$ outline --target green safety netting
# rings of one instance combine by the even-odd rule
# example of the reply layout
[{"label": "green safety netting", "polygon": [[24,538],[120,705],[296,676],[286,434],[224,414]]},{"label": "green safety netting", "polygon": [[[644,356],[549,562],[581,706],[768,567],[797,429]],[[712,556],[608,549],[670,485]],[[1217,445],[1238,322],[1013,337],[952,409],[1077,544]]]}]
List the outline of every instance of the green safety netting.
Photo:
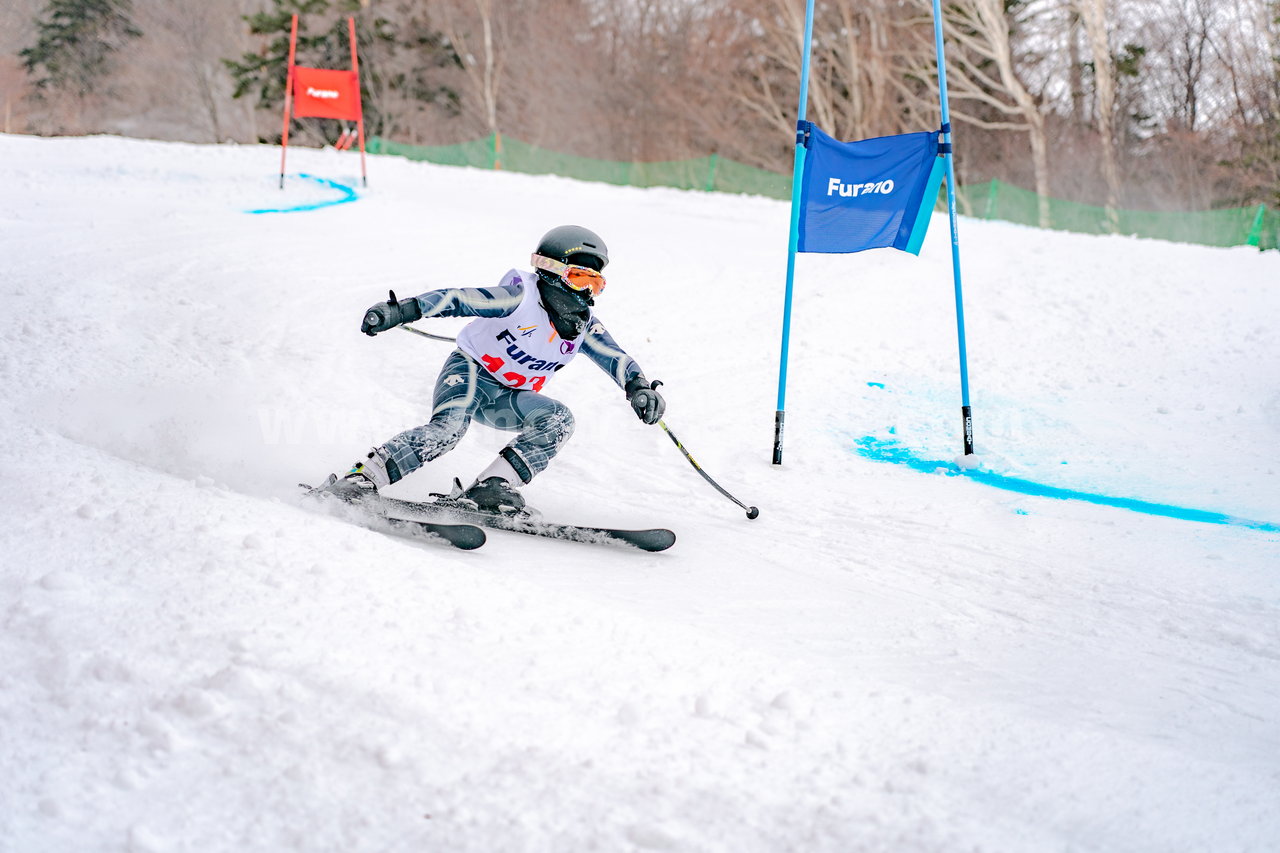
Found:
[{"label": "green safety netting", "polygon": [[[1213,246],[1253,245],[1263,249],[1276,248],[1280,232],[1280,211],[1269,210],[1262,204],[1247,207],[1204,211],[1161,212],[1117,209],[1110,213],[1106,208],[1058,199],[1048,199],[1048,226],[1052,229],[1091,234],[1120,234]],[[963,212],[976,217],[1013,222],[1037,227],[1041,225],[1039,196],[1035,193],[998,180],[961,187],[957,204]]]},{"label": "green safety netting", "polygon": [[485,139],[448,146],[421,146],[398,143],[374,137],[368,143],[368,152],[391,154],[444,165],[472,166],[533,174],[554,174],[577,179],[629,186],[645,187],[664,186],[684,189],[754,194],[783,199],[790,198],[790,177],[726,159],[717,155],[687,160],[650,162],[623,162],[594,159],[556,152],[504,136],[492,135]]},{"label": "green safety netting", "polygon": [[[639,187],[665,186],[683,189],[751,194],[780,199],[791,198],[791,177],[712,155],[688,160],[652,162],[623,162],[593,159],[556,152],[495,133],[484,139],[444,146],[407,145],[373,137],[367,146],[370,152],[396,155],[443,165],[468,166],[533,174],[553,174],[583,180]],[[1250,245],[1272,250],[1280,245],[1280,212],[1262,206],[1195,212],[1163,212],[1108,209],[1059,199],[1048,200],[1048,224],[1051,229],[1094,234],[1112,233],[1215,246]],[[985,183],[961,187],[957,195],[960,212],[980,218],[1001,220],[1038,227],[1040,223],[1039,197],[1033,192],[994,179]]]}]

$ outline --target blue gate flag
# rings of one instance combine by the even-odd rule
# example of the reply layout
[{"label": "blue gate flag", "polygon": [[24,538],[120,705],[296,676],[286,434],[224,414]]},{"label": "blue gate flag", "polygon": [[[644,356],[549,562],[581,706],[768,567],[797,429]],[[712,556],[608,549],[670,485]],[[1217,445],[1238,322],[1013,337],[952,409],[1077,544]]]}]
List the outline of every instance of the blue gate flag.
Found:
[{"label": "blue gate flag", "polygon": [[807,151],[804,161],[797,251],[815,253],[850,253],[889,246],[918,256],[945,171],[944,158],[939,155],[940,131],[922,132],[843,143],[834,139],[809,122],[800,122],[799,127]]}]

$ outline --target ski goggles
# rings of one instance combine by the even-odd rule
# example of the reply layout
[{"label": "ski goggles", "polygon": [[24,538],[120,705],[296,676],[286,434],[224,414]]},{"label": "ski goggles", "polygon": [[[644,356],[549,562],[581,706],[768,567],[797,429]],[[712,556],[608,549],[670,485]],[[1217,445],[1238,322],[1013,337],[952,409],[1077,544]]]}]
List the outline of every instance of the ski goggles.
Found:
[{"label": "ski goggles", "polygon": [[577,265],[568,264],[534,253],[531,258],[531,263],[535,268],[545,270],[558,276],[570,288],[579,291],[588,291],[594,296],[599,296],[605,288],[605,279],[601,273],[588,267]]}]

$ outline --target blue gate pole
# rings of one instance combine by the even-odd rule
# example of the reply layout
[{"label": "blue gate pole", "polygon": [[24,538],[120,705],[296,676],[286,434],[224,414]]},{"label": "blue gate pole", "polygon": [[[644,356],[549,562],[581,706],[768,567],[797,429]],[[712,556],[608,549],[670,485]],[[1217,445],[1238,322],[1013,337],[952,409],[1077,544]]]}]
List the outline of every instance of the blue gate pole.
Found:
[{"label": "blue gate pole", "polygon": [[785,414],[785,399],[794,278],[801,207],[800,201],[806,149],[803,127],[806,117],[814,7],[814,0],[807,0],[797,124],[797,132],[793,176],[790,226],[778,387],[777,404],[772,464],[781,465]]},{"label": "blue gate pole", "polygon": [[948,207],[952,247],[952,258],[958,338],[962,404],[963,446],[965,456],[974,453],[972,412],[970,404],[963,303],[955,188],[956,184],[947,88],[940,0],[933,0],[934,28],[942,126],[941,149],[944,153],[946,166]]}]

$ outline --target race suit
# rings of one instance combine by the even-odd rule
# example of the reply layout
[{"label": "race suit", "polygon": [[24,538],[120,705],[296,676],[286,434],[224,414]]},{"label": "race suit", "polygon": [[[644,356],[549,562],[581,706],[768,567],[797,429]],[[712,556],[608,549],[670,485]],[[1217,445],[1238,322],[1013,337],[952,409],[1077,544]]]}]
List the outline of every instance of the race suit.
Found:
[{"label": "race suit", "polygon": [[577,340],[561,339],[540,299],[536,274],[513,269],[493,288],[459,288],[430,291],[416,297],[424,319],[439,317],[475,317],[458,335],[458,347],[447,359],[435,383],[431,418],[427,424],[402,432],[382,445],[393,482],[452,449],[465,433],[473,419],[492,428],[519,433],[501,453],[525,484],[544,469],[573,433],[574,417],[565,405],[540,393],[548,380],[582,351],[621,387],[642,374],[639,364],[620,348],[593,312]]}]

